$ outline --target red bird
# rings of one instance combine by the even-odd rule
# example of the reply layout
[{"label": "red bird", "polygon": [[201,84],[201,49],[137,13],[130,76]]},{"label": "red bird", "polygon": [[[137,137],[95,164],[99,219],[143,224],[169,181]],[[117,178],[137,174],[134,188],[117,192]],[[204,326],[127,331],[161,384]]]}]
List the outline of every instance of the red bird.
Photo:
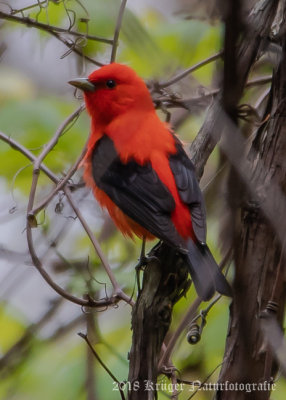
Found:
[{"label": "red bird", "polygon": [[84,159],[84,177],[86,184],[92,188],[94,195],[102,207],[106,208],[116,225],[123,234],[132,238],[134,234],[143,239],[152,239],[156,237],[181,252],[186,259],[198,295],[204,300],[208,300],[216,291],[230,296],[230,288],[225,278],[219,269],[206,243],[206,220],[204,203],[193,165],[184,150],[181,143],[167,124],[161,121],[157,115],[149,92],[143,80],[128,66],[112,63],[92,72],[88,78],[81,78],[68,82],[72,85],[83,90],[87,110],[91,117],[91,133]]}]

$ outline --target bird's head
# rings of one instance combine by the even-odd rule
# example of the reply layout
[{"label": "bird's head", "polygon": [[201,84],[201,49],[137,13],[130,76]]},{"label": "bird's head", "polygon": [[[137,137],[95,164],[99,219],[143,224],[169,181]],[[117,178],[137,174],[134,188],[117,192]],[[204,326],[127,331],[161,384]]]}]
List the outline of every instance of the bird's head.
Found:
[{"label": "bird's head", "polygon": [[77,88],[83,90],[87,109],[92,118],[98,121],[107,123],[119,116],[127,112],[134,111],[144,111],[154,109],[153,103],[149,92],[143,80],[136,74],[134,70],[127,66],[120,64],[112,63],[92,72],[87,78],[79,78],[68,82]]}]

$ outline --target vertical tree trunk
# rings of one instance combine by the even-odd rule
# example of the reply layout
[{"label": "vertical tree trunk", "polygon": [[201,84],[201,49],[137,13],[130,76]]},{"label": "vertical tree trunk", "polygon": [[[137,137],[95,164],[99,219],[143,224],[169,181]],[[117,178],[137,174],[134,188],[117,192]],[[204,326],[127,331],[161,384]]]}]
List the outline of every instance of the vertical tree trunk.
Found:
[{"label": "vertical tree trunk", "polygon": [[[285,247],[270,221],[266,219],[262,212],[263,204],[248,195],[247,200],[241,205],[241,227],[235,238],[235,270],[234,293],[229,331],[226,346],[224,363],[220,375],[220,382],[230,387],[229,381],[234,384],[245,383],[265,384],[264,390],[248,392],[239,390],[231,392],[223,390],[217,391],[217,399],[238,399],[253,398],[261,400],[268,399],[271,380],[278,368],[272,351],[261,328],[261,318],[268,315],[277,319],[278,323],[282,325],[284,312],[285,292]],[[286,65],[286,38],[285,29],[281,40],[282,56],[279,66],[274,73],[271,93],[265,117],[267,121],[258,131],[252,146],[251,154],[258,153],[259,164],[256,159],[252,159],[253,170],[249,171],[253,185],[257,187],[257,182],[265,182],[260,188],[259,199],[266,199],[272,192],[271,185],[278,185],[281,189],[284,197],[273,199],[272,206],[276,208],[276,226],[280,219],[285,219],[286,165]],[[285,4],[283,19],[285,25]]]},{"label": "vertical tree trunk", "polygon": [[133,333],[132,346],[129,357],[130,361],[128,383],[129,388],[128,399],[135,400],[154,399],[156,396],[156,389],[157,377],[160,372],[158,368],[159,357],[165,336],[168,331],[171,321],[173,306],[181,297],[189,287],[188,271],[186,266],[175,250],[164,244],[155,247],[151,254],[157,258],[148,263],[144,272],[143,285],[132,314],[132,325]]}]

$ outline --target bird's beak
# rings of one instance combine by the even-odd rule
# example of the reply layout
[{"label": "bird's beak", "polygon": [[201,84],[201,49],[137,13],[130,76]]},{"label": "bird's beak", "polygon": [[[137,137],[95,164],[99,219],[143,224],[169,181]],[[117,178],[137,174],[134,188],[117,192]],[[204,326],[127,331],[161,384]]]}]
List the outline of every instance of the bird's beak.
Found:
[{"label": "bird's beak", "polygon": [[71,85],[82,90],[83,91],[87,91],[91,92],[95,91],[95,85],[90,82],[87,78],[79,78],[72,80],[68,82]]}]

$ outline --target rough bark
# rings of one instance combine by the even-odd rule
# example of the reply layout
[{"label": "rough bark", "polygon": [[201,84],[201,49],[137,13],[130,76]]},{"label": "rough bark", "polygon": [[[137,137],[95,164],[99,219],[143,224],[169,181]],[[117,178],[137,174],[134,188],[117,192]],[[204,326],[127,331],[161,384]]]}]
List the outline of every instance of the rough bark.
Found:
[{"label": "rough bark", "polygon": [[[267,108],[267,115],[269,119],[258,131],[250,152],[251,157],[258,152],[258,159],[252,159],[252,169],[249,173],[253,186],[257,188],[257,182],[264,182],[259,187],[259,194],[260,204],[255,197],[249,195],[246,201],[241,205],[241,224],[235,239],[235,274],[233,303],[231,309],[229,333],[226,344],[225,357],[220,376],[220,383],[230,382],[236,384],[257,383],[271,383],[277,371],[277,364],[275,360],[275,350],[269,345],[271,330],[265,336],[265,318],[276,322],[281,326],[283,321],[285,297],[285,245],[278,236],[273,226],[263,213],[263,198],[267,199],[272,190],[270,186],[274,184],[280,187],[284,196],[274,202],[276,209],[276,219],[284,218],[286,183],[286,127],[285,123],[286,107],[286,36],[284,32],[281,42],[283,55],[278,68],[274,71],[272,91]],[[218,391],[216,399],[253,399],[264,400],[269,398],[270,392],[270,386],[265,385],[265,390],[248,392],[241,390],[231,392],[223,390]],[[285,7],[283,20],[285,24]]]},{"label": "rough bark", "polygon": [[172,311],[174,305],[181,297],[189,287],[188,271],[185,264],[175,250],[166,245],[162,244],[155,247],[151,255],[157,258],[148,263],[144,272],[143,285],[133,310],[132,319],[133,338],[131,351],[129,356],[130,360],[129,376],[128,379],[129,393],[128,398],[131,400],[153,399],[156,394],[155,386],[157,381],[159,357],[164,339],[171,323]]},{"label": "rough bark", "polygon": [[[226,110],[233,114],[233,110],[229,109],[236,106],[242,95],[248,75],[255,61],[258,59],[265,48],[270,31],[271,25],[274,18],[278,4],[278,0],[259,0],[251,12],[243,29],[241,24],[232,20],[240,20],[241,16],[240,14],[236,16],[235,12],[231,13],[230,2],[221,1],[222,5],[223,15],[225,22],[229,27],[225,33],[225,44],[227,47],[224,52],[224,82],[223,89],[216,97],[209,109],[203,124],[197,136],[192,143],[190,149],[190,157],[195,165],[199,179],[203,174],[206,162],[220,138],[222,134],[223,126],[222,121],[224,116],[222,113],[222,104]],[[234,35],[227,35],[234,27],[236,31]],[[241,13],[238,6],[235,4],[235,11]],[[237,41],[240,35],[241,40]]]}]

